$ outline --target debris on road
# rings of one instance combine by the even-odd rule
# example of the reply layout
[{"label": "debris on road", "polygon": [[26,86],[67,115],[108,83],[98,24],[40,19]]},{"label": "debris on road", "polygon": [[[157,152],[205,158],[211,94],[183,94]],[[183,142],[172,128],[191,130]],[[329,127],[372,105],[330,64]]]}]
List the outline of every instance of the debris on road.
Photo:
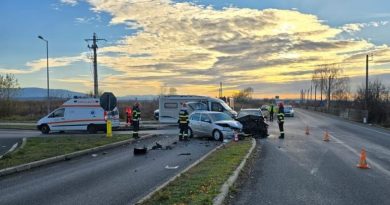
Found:
[{"label": "debris on road", "polygon": [[172,166],[172,167],[168,165],[167,166],[166,164],[165,169],[177,169],[179,168],[178,164],[177,166]]},{"label": "debris on road", "polygon": [[182,155],[191,155],[191,153],[180,153],[179,156]]},{"label": "debris on road", "polygon": [[154,150],[158,149],[162,149],[164,147],[162,145],[157,142],[156,143],[152,148]]},{"label": "debris on road", "polygon": [[173,148],[171,146],[167,145],[165,149],[168,150],[172,150]]},{"label": "debris on road", "polygon": [[97,155],[99,154],[93,154],[90,156],[95,157],[99,156]]},{"label": "debris on road", "polygon": [[134,155],[143,155],[147,153],[147,148],[145,147],[141,148],[134,148]]}]

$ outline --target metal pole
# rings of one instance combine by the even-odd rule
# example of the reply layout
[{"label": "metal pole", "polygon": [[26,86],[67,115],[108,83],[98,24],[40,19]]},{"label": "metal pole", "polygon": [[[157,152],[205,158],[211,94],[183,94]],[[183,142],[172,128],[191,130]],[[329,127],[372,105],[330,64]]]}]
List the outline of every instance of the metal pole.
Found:
[{"label": "metal pole", "polygon": [[48,114],[50,113],[51,107],[50,109],[51,105],[51,101],[49,92],[50,88],[49,83],[49,65],[48,50],[48,42],[46,39],[46,43],[47,59],[47,90],[48,106]]},{"label": "metal pole", "polygon": [[365,98],[365,108],[367,111],[368,107],[368,69],[369,55],[366,55],[366,83]]}]

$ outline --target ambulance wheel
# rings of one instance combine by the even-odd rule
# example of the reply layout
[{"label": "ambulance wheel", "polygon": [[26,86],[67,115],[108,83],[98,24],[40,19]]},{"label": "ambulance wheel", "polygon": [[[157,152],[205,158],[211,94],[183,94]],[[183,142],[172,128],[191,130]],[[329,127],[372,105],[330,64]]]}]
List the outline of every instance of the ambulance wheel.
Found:
[{"label": "ambulance wheel", "polygon": [[88,124],[87,131],[89,134],[96,134],[97,132],[97,127],[95,125],[91,124],[89,126]]},{"label": "ambulance wheel", "polygon": [[41,129],[42,134],[48,134],[50,131],[50,129],[48,125],[44,124],[45,125],[41,125],[40,131]]},{"label": "ambulance wheel", "polygon": [[213,139],[216,141],[223,141],[223,137],[222,133],[218,130],[214,130],[212,134]]}]

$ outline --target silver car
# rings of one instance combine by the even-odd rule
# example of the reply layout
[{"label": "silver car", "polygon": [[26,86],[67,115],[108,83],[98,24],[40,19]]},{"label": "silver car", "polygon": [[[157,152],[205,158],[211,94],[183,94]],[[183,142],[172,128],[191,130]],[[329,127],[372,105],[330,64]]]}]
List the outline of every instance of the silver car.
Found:
[{"label": "silver car", "polygon": [[189,137],[196,136],[211,136],[214,140],[221,141],[225,138],[233,138],[235,133],[241,133],[243,127],[241,123],[235,120],[227,114],[219,112],[207,111],[194,111],[189,117]]}]

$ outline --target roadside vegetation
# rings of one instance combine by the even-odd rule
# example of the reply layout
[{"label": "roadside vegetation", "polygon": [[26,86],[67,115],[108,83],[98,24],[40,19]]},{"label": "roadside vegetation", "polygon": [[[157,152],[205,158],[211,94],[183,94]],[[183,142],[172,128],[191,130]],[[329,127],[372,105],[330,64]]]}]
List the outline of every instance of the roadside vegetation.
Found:
[{"label": "roadside vegetation", "polygon": [[251,146],[251,139],[247,139],[237,142],[230,142],[223,147],[212,154],[202,162],[185,173],[172,182],[167,186],[155,194],[148,200],[143,203],[143,205],[152,205],[156,204],[163,205],[182,204],[205,205],[212,204],[213,199],[219,194],[220,189],[223,184],[231,175],[244,158]]},{"label": "roadside vegetation", "polygon": [[18,149],[14,152],[4,156],[0,161],[0,169],[1,169],[27,163],[44,159],[56,156],[67,154],[78,151],[91,148],[100,146],[112,143],[126,140],[130,139],[130,135],[115,135],[111,138],[107,138],[104,134],[90,135],[83,135],[76,135],[68,136],[64,135],[52,137],[42,137],[28,138],[26,143],[23,148]]}]

